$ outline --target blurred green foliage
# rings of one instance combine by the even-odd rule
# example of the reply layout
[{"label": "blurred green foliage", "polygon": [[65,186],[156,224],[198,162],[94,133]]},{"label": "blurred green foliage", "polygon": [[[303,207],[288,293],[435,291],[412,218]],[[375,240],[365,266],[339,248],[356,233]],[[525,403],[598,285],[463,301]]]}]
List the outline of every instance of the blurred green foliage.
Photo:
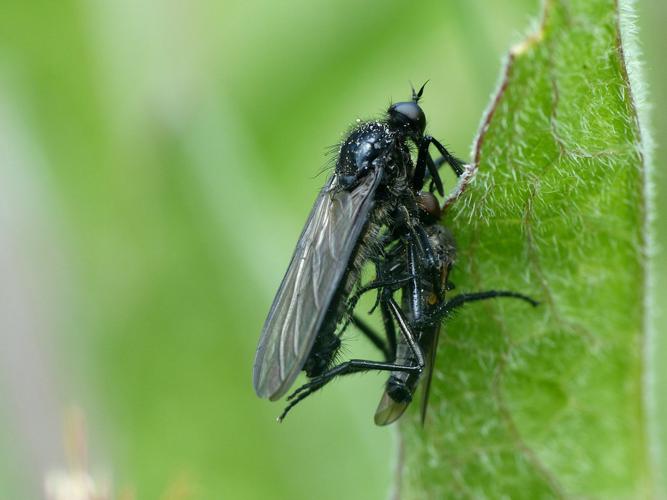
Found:
[{"label": "blurred green foliage", "polygon": [[[187,498],[383,498],[390,489],[393,431],[374,427],[371,420],[384,378],[372,375],[340,381],[296,410],[282,426],[274,423],[281,406],[256,399],[251,386],[251,364],[260,328],[315,194],[324,181],[325,152],[356,118],[378,115],[392,99],[404,99],[412,83],[430,79],[424,103],[431,132],[464,158],[497,78],[500,58],[539,12],[537,0],[410,2],[387,1],[277,2],[206,1],[24,2],[8,0],[0,4],[0,69],[1,193],[18,193],[13,204],[2,203],[3,216],[21,229],[11,233],[13,250],[6,268],[17,270],[18,284],[30,283],[22,297],[40,344],[43,390],[14,395],[34,400],[36,426],[47,421],[54,433],[31,432],[25,407],[4,396],[0,405],[0,445],[5,450],[0,469],[0,488],[14,498],[35,497],[42,472],[35,464],[50,464],[60,446],[60,424],[53,422],[71,402],[81,404],[88,416],[92,462],[111,470],[115,491],[133,490],[138,498],[157,498],[176,487],[191,492]],[[662,32],[659,1],[644,4],[647,39],[657,44]],[[664,68],[650,67],[659,106],[664,102]],[[14,374],[5,372],[0,376],[11,389]],[[349,342],[350,349],[363,349],[358,337]],[[652,48],[648,55],[657,62],[661,50]]]}]

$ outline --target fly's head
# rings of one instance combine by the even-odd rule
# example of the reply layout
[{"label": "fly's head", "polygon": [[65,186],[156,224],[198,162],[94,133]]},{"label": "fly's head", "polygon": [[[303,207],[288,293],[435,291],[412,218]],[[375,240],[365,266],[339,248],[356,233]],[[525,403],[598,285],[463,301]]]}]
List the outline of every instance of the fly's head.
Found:
[{"label": "fly's head", "polygon": [[387,112],[388,117],[387,122],[391,128],[399,133],[416,141],[420,139],[423,135],[425,130],[426,122],[425,114],[419,104],[419,101],[423,94],[425,83],[418,92],[412,91],[412,101],[400,102],[391,105]]}]

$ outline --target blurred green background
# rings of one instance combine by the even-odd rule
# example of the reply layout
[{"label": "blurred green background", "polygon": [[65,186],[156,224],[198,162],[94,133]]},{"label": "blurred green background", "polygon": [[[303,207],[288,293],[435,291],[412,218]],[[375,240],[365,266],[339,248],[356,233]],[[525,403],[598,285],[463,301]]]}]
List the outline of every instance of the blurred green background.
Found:
[{"label": "blurred green background", "polygon": [[[384,379],[376,374],[340,381],[299,407],[281,426],[274,422],[283,405],[256,399],[251,384],[251,367],[259,331],[318,188],[324,183],[325,152],[357,117],[379,116],[390,101],[408,98],[410,84],[430,79],[424,102],[431,132],[465,158],[496,81],[502,55],[525,33],[539,12],[539,0],[452,0],[420,3],[381,1],[274,2],[145,0],[30,2],[5,0],[0,6],[0,448],[0,498],[39,498],[45,471],[66,466],[63,423],[68,407],[78,404],[87,417],[91,469],[96,478],[106,478],[122,498],[233,498],[237,499],[386,498],[391,482],[396,429],[374,427],[372,417]],[[667,8],[663,0],[646,0],[638,4],[657,144],[665,142],[667,100],[664,26]],[[667,179],[661,169],[666,155],[656,150],[658,214],[667,213]],[[665,252],[656,261],[658,306],[667,307]],[[667,245],[667,221],[658,219],[658,244]],[[364,351],[358,335],[347,346]],[[667,368],[661,367],[662,387],[667,387]],[[667,352],[666,339],[654,356]]]}]

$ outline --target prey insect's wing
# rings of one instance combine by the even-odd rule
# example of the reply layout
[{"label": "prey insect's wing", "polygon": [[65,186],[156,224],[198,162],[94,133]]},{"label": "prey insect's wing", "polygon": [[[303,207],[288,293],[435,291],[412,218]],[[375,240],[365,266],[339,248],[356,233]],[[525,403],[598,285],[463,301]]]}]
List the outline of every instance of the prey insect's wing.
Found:
[{"label": "prey insect's wing", "polygon": [[[425,365],[422,377],[422,391],[420,405],[421,424],[424,425],[430,393],[430,389],[433,376],[439,339],[441,328],[441,322],[428,327],[430,328],[422,333],[422,340],[421,344],[425,355]],[[451,266],[451,260],[452,256],[450,250],[448,257],[441,270],[441,280],[442,288],[446,290],[446,285],[448,281],[448,277]],[[443,303],[445,299],[444,295],[437,300],[436,304]],[[447,241],[447,237],[445,236],[441,241]]]},{"label": "prey insect's wing", "polygon": [[422,392],[420,406],[421,423],[424,424],[427,410],[430,393],[430,388],[433,375],[441,325],[437,324],[432,327],[431,337],[429,345],[425,349],[425,365],[422,377]]},{"label": "prey insect's wing", "polygon": [[383,168],[374,168],[351,190],[336,189],[336,175],[332,176],[320,193],[315,203],[297,244],[294,254],[274,300],[262,331],[254,362],[253,379],[254,388],[258,396],[275,400],[284,395],[300,372],[309,354],[321,325],[337,289],[349,266],[353,253],[368,222],[370,212],[374,204],[374,196],[383,175]]},{"label": "prey insect's wing", "polygon": [[399,402],[395,401],[391,398],[386,390],[385,390],[379,403],[374,418],[374,423],[379,426],[389,425],[399,419],[408,407],[410,402]]}]

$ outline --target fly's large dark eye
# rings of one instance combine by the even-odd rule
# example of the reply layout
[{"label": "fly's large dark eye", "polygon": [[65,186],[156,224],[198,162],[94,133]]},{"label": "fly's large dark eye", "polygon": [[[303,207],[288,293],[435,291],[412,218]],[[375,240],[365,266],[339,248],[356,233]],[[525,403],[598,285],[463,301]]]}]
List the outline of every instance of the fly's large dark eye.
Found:
[{"label": "fly's large dark eye", "polygon": [[426,121],[423,111],[419,105],[415,102],[401,102],[392,105],[388,111],[390,125],[399,129],[406,129],[409,134],[417,136],[422,135],[425,129]]}]

